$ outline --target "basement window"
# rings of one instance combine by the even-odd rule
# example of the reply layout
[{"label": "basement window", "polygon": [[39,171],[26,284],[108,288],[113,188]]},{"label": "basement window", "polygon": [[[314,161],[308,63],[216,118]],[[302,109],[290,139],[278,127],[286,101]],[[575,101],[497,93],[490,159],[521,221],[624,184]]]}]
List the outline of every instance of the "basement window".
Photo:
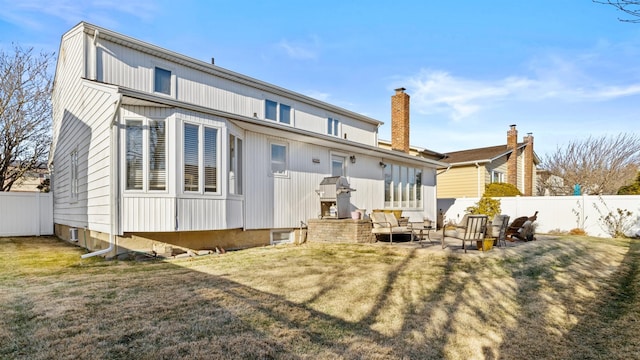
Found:
[{"label": "basement window", "polygon": [[292,231],[288,230],[272,230],[271,233],[271,237],[270,241],[271,245],[274,245],[286,243],[291,243],[292,241],[293,236],[292,235]]}]

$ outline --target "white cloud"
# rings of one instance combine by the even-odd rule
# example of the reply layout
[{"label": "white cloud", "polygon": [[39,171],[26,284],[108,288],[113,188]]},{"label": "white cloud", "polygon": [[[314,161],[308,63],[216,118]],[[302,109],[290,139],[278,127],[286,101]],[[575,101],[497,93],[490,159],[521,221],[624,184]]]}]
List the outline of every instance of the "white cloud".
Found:
[{"label": "white cloud", "polygon": [[82,20],[88,20],[101,19],[109,24],[118,24],[118,19],[123,13],[142,20],[147,20],[153,17],[156,10],[156,6],[153,0],[129,0],[125,1],[109,0],[80,1],[68,0],[47,1],[43,0],[23,0],[19,1],[5,0],[0,0],[0,18],[17,25],[32,29],[41,30],[47,25],[45,20],[34,20],[44,15],[56,18],[73,25]]},{"label": "white cloud", "polygon": [[315,99],[326,102],[329,100],[331,94],[323,92],[314,90],[308,90],[304,92],[302,92],[306,95]]},{"label": "white cloud", "polygon": [[316,36],[312,36],[309,42],[303,43],[297,42],[295,43],[288,40],[281,40],[277,45],[278,48],[284,49],[288,56],[294,59],[303,60],[316,59],[318,55],[320,45],[319,44],[319,40]]},{"label": "white cloud", "polygon": [[592,69],[585,63],[587,56],[572,62],[556,56],[547,58],[543,61],[533,62],[529,73],[491,80],[457,77],[443,70],[422,70],[417,74],[406,79],[402,82],[411,87],[412,107],[422,114],[444,114],[455,122],[491,108],[497,107],[506,102],[513,103],[530,103],[551,101],[569,103],[594,102],[602,102],[624,97],[640,95],[640,83],[632,80],[622,81],[608,80],[613,77],[601,69]]}]

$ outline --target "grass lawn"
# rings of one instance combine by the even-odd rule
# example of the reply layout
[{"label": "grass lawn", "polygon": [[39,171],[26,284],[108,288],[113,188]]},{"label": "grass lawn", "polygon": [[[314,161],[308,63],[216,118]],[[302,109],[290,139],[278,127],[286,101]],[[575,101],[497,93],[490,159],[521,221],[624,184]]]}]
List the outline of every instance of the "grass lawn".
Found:
[{"label": "grass lawn", "polygon": [[441,250],[438,246],[422,248],[384,244],[310,244],[258,248],[194,258],[164,261],[105,261],[99,258],[79,259],[84,251],[55,238],[0,238],[0,359],[10,359],[402,359],[640,359],[640,240],[579,237],[546,238],[505,249],[496,249],[483,254],[470,249],[469,254]]}]

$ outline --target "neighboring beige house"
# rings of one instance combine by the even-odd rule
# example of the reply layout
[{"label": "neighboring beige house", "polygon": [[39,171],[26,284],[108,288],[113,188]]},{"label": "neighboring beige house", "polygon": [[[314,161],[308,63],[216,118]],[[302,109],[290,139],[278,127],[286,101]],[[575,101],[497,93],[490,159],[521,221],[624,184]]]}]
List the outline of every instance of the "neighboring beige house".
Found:
[{"label": "neighboring beige house", "polygon": [[541,162],[533,148],[533,137],[531,133],[524,137],[522,142],[517,142],[517,134],[516,125],[511,125],[507,133],[507,144],[489,147],[464,150],[447,153],[445,158],[439,160],[449,163],[448,167],[438,169],[437,178],[437,198],[481,197],[487,184],[497,182],[509,183],[513,184],[526,196],[534,195],[536,180],[536,166]]},{"label": "neighboring beige house", "polygon": [[46,164],[42,164],[38,169],[32,170],[27,172],[12,185],[10,191],[13,192],[39,192],[42,191],[38,188],[44,181],[49,179],[49,174],[47,169]]}]

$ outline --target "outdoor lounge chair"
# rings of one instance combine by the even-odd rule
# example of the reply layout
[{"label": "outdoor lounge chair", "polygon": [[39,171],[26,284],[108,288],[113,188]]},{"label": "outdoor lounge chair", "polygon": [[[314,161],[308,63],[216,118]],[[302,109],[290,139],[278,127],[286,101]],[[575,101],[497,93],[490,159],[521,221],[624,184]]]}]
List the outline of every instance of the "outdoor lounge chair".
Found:
[{"label": "outdoor lounge chair", "polygon": [[510,216],[506,215],[496,215],[493,220],[490,227],[489,231],[491,236],[497,239],[497,245],[501,247],[501,245],[506,247],[506,229],[507,231]]},{"label": "outdoor lounge chair", "polygon": [[467,253],[467,247],[466,242],[468,241],[471,243],[484,240],[486,231],[488,217],[485,215],[471,215],[465,214],[459,225],[454,229],[447,230],[446,227],[443,228],[442,243],[443,250],[445,246],[445,238],[454,238],[462,240],[463,244],[463,248]]},{"label": "outdoor lounge chair", "polygon": [[371,215],[373,227],[372,232],[376,237],[376,239],[378,235],[389,235],[390,242],[393,243],[393,235],[404,234],[410,234],[413,238],[413,230],[411,227],[403,226],[399,226],[397,219],[393,213],[373,212]]},{"label": "outdoor lounge chair", "polygon": [[527,221],[529,221],[528,225],[529,224],[533,223],[537,218],[538,211],[536,211],[534,215],[530,217],[524,216],[516,218],[508,227],[506,233],[507,238],[511,241],[514,241],[514,239],[523,240],[527,241],[526,236],[524,239],[521,234],[524,226],[526,225]]}]

